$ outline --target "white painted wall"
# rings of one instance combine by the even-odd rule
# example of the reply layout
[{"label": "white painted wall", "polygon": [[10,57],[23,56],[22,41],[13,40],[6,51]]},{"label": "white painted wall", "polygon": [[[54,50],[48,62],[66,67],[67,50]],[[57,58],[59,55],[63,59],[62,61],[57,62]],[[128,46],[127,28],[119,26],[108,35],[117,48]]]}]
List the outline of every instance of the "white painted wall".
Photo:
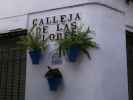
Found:
[{"label": "white painted wall", "polygon": [[98,2],[110,5],[116,8],[123,10],[125,10],[125,0],[20,0],[22,1],[18,0],[5,0],[1,2],[0,7],[0,14],[1,12],[0,18],[7,17],[11,16],[18,15],[26,14],[30,12],[40,11],[44,10],[58,7],[62,7],[71,5],[83,3],[90,2]]},{"label": "white painted wall", "polygon": [[[31,14],[30,19],[38,16],[42,16],[68,13],[81,12],[83,17],[83,22],[90,25],[92,29],[94,29],[96,33],[95,38],[101,49],[92,51],[91,50],[92,60],[88,60],[85,55],[80,63],[74,65],[69,63],[64,60],[63,65],[59,66],[63,74],[64,78],[64,88],[59,91],[60,92],[55,93],[51,93],[48,89],[47,80],[43,77],[47,70],[46,65],[48,65],[48,54],[41,63],[41,65],[35,66],[32,65],[29,56],[27,58],[27,70],[26,93],[26,100],[84,100],[128,100],[127,81],[127,68],[126,64],[125,33],[126,25],[133,26],[133,17],[132,13],[133,9],[132,5],[128,6],[124,4],[124,0],[84,0],[27,0],[5,0],[1,3],[0,10],[0,32],[6,31],[11,29],[22,28],[27,28],[27,15],[22,14],[26,14],[38,11],[46,10],[54,8],[62,7],[77,4],[89,2],[100,2],[111,6],[125,12],[125,14],[121,14],[119,13],[104,7],[96,5],[89,5],[87,6],[61,10],[56,11],[44,12],[40,14]],[[24,15],[22,16],[10,18],[12,16],[17,16],[15,15]]]},{"label": "white painted wall", "polygon": [[26,29],[27,27],[27,15],[23,15],[25,16],[12,17],[12,18],[1,19],[0,22],[0,33],[4,33],[9,31],[10,30],[11,30],[19,28]]},{"label": "white painted wall", "polygon": [[44,77],[45,72],[46,74],[47,69],[46,65],[51,64],[47,61],[51,59],[49,59],[48,55],[45,54],[45,57],[41,63],[41,64],[36,66],[31,64],[31,60],[28,54],[27,61],[27,69],[26,92],[26,100],[81,100],[128,100],[128,96],[127,73],[126,59],[125,36],[125,24],[123,23],[124,17],[124,15],[104,7],[96,6],[92,5],[94,6],[89,5],[91,6],[85,6],[73,8],[64,9],[55,11],[46,12],[38,14],[33,14],[29,16],[30,21],[29,22],[30,25],[32,18],[43,16],[63,14],[79,12],[82,14],[82,20],[86,25],[90,25],[90,26],[95,32],[96,33],[94,37],[95,37],[96,41],[99,45],[100,49],[91,51],[92,60],[87,60],[89,59],[85,56],[81,58],[83,59],[79,62],[81,63],[72,64],[68,63],[64,58],[63,63],[63,65],[59,66],[63,74],[64,80],[64,87],[60,90],[57,92],[53,93],[49,91],[47,82],[45,78]]},{"label": "white painted wall", "polygon": [[[131,3],[130,6],[127,6],[126,11],[125,21],[126,23],[125,24],[133,27],[133,3]],[[132,30],[133,32],[133,29],[129,29]]]}]

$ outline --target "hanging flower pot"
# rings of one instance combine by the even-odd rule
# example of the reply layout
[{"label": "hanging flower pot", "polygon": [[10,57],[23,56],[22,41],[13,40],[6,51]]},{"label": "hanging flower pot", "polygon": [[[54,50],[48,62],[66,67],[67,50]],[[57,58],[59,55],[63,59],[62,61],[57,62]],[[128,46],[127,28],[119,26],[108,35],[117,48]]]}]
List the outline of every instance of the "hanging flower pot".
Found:
[{"label": "hanging flower pot", "polygon": [[68,60],[71,62],[76,62],[78,57],[79,57],[80,53],[80,48],[77,46],[73,46],[69,49],[68,54]]},{"label": "hanging flower pot", "polygon": [[65,32],[63,33],[67,35],[64,36],[64,39],[58,40],[59,48],[58,46],[59,54],[61,57],[62,55],[65,56],[67,55],[68,56],[68,60],[71,62],[76,62],[78,57],[83,53],[86,54],[89,59],[91,58],[89,52],[89,50],[93,48],[97,48],[97,44],[96,43],[93,39],[93,37],[89,34],[93,33],[88,26],[87,30],[83,30],[82,27],[77,27],[77,30],[76,31],[72,31],[72,28],[69,32]]},{"label": "hanging flower pot", "polygon": [[40,50],[36,50],[38,51],[30,51],[29,54],[31,58],[32,62],[32,64],[39,64],[39,62],[41,58],[42,54]]},{"label": "hanging flower pot", "polygon": [[52,91],[56,91],[60,85],[62,80],[61,78],[57,77],[53,78],[48,78],[49,89]]},{"label": "hanging flower pot", "polygon": [[48,82],[49,88],[51,91],[57,91],[59,87],[62,83],[62,75],[60,71],[58,71],[60,70],[56,68],[54,69],[50,69],[52,68],[48,67],[49,71],[45,74],[45,76]]},{"label": "hanging flower pot", "polygon": [[42,52],[45,51],[46,51],[47,47],[47,39],[42,40],[41,37],[36,31],[34,33],[34,29],[36,29],[36,25],[34,26],[33,26],[26,36],[20,37],[20,39],[16,42],[19,44],[23,46],[23,50],[29,50],[29,54],[31,58],[33,64],[39,64],[40,59],[42,55]]}]

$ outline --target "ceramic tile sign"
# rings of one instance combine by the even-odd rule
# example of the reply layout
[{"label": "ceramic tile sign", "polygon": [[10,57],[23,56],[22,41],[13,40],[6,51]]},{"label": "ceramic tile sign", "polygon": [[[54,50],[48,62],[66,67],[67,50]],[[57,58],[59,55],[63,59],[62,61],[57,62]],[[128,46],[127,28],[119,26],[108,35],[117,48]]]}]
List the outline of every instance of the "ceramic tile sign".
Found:
[{"label": "ceramic tile sign", "polygon": [[54,55],[51,56],[52,61],[51,59],[51,64],[54,65],[62,65],[63,62],[61,57],[59,57],[59,53],[56,52],[52,54]]},{"label": "ceramic tile sign", "polygon": [[60,58],[58,53],[59,52],[57,52],[53,50],[54,51],[52,51],[48,53],[48,57],[49,61],[48,60],[49,65],[54,66],[62,65],[63,64],[63,60],[61,56]]},{"label": "ceramic tile sign", "polygon": [[48,55],[49,63],[48,61],[49,65],[54,66],[58,65],[56,66],[61,65],[63,64],[63,60],[62,57],[59,56],[59,54],[56,49],[57,49],[56,44],[57,43],[49,43],[48,48],[48,52],[49,50]]}]

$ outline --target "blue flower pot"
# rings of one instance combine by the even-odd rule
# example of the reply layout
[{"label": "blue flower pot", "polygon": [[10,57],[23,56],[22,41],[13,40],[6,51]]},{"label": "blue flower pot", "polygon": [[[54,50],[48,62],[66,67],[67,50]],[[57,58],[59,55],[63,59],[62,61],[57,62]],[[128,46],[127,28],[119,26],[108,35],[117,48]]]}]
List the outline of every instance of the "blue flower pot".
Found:
[{"label": "blue flower pot", "polygon": [[79,57],[80,52],[80,48],[76,46],[72,47],[71,47],[68,52],[68,60],[71,62],[76,62],[78,57]]},{"label": "blue flower pot", "polygon": [[48,78],[49,89],[52,91],[57,91],[62,82],[62,78],[58,77],[60,78],[57,77],[57,78],[52,77],[54,78]]},{"label": "blue flower pot", "polygon": [[37,50],[39,51],[31,51],[29,52],[32,62],[32,64],[39,64],[39,63],[41,56],[42,56],[41,51]]}]

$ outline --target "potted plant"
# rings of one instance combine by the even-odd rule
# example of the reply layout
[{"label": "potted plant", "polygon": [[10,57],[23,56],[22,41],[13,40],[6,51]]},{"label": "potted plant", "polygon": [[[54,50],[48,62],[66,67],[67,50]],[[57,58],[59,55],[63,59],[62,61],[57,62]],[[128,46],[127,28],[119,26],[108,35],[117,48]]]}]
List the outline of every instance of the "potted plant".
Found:
[{"label": "potted plant", "polygon": [[23,47],[24,51],[26,49],[27,50],[28,48],[29,54],[30,56],[33,64],[39,64],[40,59],[42,55],[42,51],[45,51],[47,47],[47,39],[43,40],[42,40],[40,35],[36,33],[33,32],[33,31],[36,26],[33,26],[31,30],[30,30],[26,36],[23,36],[19,38],[18,43],[22,45],[23,45],[24,49]]},{"label": "potted plant", "polygon": [[48,71],[45,75],[45,76],[48,81],[49,88],[52,92],[53,91],[59,90],[58,89],[62,82],[62,75],[59,69],[58,68],[52,69],[52,68],[48,66],[49,71],[48,69]]},{"label": "potted plant", "polygon": [[91,33],[93,32],[88,28],[87,30],[83,31],[82,28],[83,27],[79,28],[75,31],[70,31],[66,33],[65,31],[65,34],[64,39],[59,40],[58,42],[59,46],[58,51],[59,49],[59,54],[60,56],[65,55],[69,56],[68,57],[68,60],[71,62],[76,62],[76,61],[82,51],[84,53],[88,56],[89,59],[90,57],[90,55],[88,50],[92,48],[97,48],[97,45],[95,41],[93,41],[93,39],[90,34]]}]

